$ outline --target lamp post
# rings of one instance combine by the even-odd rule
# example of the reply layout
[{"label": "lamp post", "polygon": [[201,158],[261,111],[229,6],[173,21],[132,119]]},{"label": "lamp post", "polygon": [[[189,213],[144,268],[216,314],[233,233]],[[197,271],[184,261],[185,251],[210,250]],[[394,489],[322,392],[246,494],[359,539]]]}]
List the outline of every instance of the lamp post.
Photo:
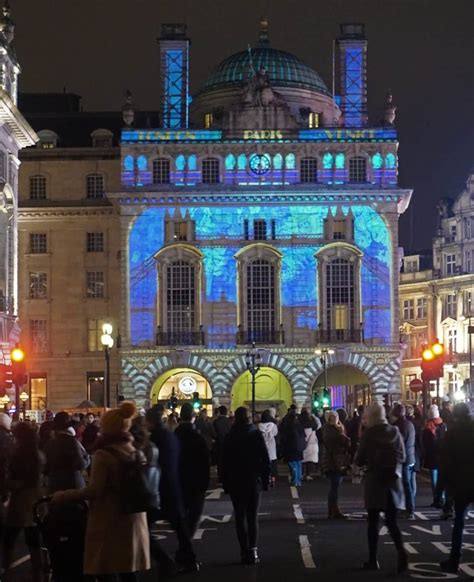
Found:
[{"label": "lamp post", "polygon": [[4,411],[7,415],[8,411],[8,405],[10,401],[10,398],[7,396],[9,395],[5,395],[1,397],[0,398],[0,404],[3,408]]},{"label": "lamp post", "polygon": [[108,323],[103,323],[102,330],[101,343],[104,348],[105,360],[105,392],[104,405],[106,408],[110,408],[110,350],[114,344],[114,340],[112,336],[113,330],[112,324]]},{"label": "lamp post", "polygon": [[19,396],[20,401],[21,399],[22,406],[22,410],[23,420],[27,419],[26,418],[26,404],[29,399],[29,396],[27,392],[25,391],[23,391]]},{"label": "lamp post", "polygon": [[321,363],[323,367],[324,381],[324,392],[327,393],[327,386],[328,382],[327,373],[327,359],[329,355],[332,355],[336,352],[330,348],[318,348],[314,351],[316,355],[320,356]]},{"label": "lamp post", "polygon": [[260,352],[253,343],[251,349],[247,351],[245,357],[245,361],[247,368],[251,375],[252,401],[251,408],[252,418],[252,422],[255,422],[256,410],[255,402],[256,398],[256,386],[255,382],[256,376],[261,367],[262,359]]}]

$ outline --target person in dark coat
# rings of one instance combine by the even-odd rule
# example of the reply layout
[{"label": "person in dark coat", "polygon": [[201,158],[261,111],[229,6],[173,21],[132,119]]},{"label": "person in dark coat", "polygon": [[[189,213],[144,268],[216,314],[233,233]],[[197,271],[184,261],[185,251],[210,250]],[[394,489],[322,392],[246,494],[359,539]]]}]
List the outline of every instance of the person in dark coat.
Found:
[{"label": "person in dark coat", "polygon": [[353,414],[352,418],[348,421],[347,426],[346,435],[350,438],[351,444],[350,452],[353,459],[359,442],[361,430],[361,420],[365,410],[365,406],[359,405]]},{"label": "person in dark coat", "polygon": [[291,473],[291,486],[301,486],[302,482],[303,460],[303,455],[306,445],[306,437],[304,429],[299,420],[294,409],[290,409],[281,426],[280,434],[282,451],[285,462],[287,462]]},{"label": "person in dark coat", "polygon": [[[164,517],[175,531],[178,539],[178,549],[175,556],[180,572],[193,571],[198,571],[200,567],[192,544],[192,538],[185,519],[181,483],[179,476],[179,459],[180,451],[179,442],[176,434],[168,429],[164,406],[159,404],[152,407],[146,413],[146,419],[150,432],[150,440],[157,446],[159,453],[158,465],[161,471],[160,486],[161,509]],[[153,557],[157,560],[162,570],[168,573],[174,569],[171,562],[158,545],[152,548]]]},{"label": "person in dark coat", "polygon": [[395,419],[394,426],[397,426],[402,436],[404,443],[406,456],[402,468],[402,480],[404,488],[406,505],[406,511],[402,516],[410,519],[414,519],[415,501],[416,497],[415,444],[416,437],[414,424],[406,418],[406,409],[404,405],[400,404],[395,404],[392,412]]},{"label": "person in dark coat", "polygon": [[407,556],[403,546],[402,536],[396,521],[396,515],[397,509],[405,509],[404,491],[401,477],[402,473],[402,467],[406,459],[403,439],[398,428],[387,423],[385,408],[379,402],[374,402],[369,407],[366,414],[367,429],[362,434],[355,460],[356,465],[368,468],[364,480],[364,489],[365,505],[368,512],[368,534],[369,560],[363,564],[366,570],[379,570],[377,556],[378,539],[379,531],[379,514],[383,510],[387,527],[398,553],[398,564],[397,569],[399,573],[405,572],[408,568]]},{"label": "person in dark coat", "polygon": [[222,483],[222,455],[223,445],[225,438],[230,431],[232,424],[228,416],[228,411],[226,406],[219,406],[217,418],[213,422],[215,437],[215,458],[217,466],[218,480]]},{"label": "person in dark coat", "polygon": [[450,426],[440,446],[440,469],[442,477],[450,496],[454,498],[454,507],[455,515],[450,555],[448,559],[440,564],[442,571],[457,573],[461,557],[464,523],[466,513],[470,503],[474,502],[474,465],[472,461],[474,448],[474,423],[470,415],[470,409],[463,402],[455,405]]},{"label": "person in dark coat", "polygon": [[431,405],[428,410],[427,419],[422,434],[423,456],[424,467],[430,471],[433,500],[432,506],[440,509],[444,507],[444,495],[442,482],[439,478],[439,455],[440,443],[446,432],[446,425],[440,416],[439,410],[437,405]]},{"label": "person in dark coat", "polygon": [[195,429],[204,437],[207,446],[210,459],[212,458],[214,445],[215,440],[216,436],[213,423],[208,416],[207,408],[203,408],[199,413],[195,421]]},{"label": "person in dark coat", "polygon": [[350,440],[345,434],[344,426],[341,424],[337,411],[329,411],[327,415],[327,421],[323,428],[323,435],[324,449],[322,459],[322,464],[323,472],[329,480],[330,484],[328,495],[328,519],[344,519],[348,517],[339,510],[338,499],[339,490],[344,475],[349,467],[350,461],[349,456]]},{"label": "person in dark coat", "polygon": [[48,480],[48,488],[50,493],[71,489],[80,489],[86,486],[82,472],[90,466],[90,457],[89,455],[75,437],[74,431],[70,430],[71,416],[66,412],[60,412],[55,415],[53,423],[54,431],[54,436],[45,446],[44,451],[46,458],[46,466],[45,470]]},{"label": "person in dark coat", "polygon": [[14,448],[14,442],[11,430],[12,419],[7,413],[0,413],[0,544],[1,544],[3,536],[5,516],[4,513],[5,508],[4,504],[8,497],[8,489],[9,467]]},{"label": "person in dark coat", "polygon": [[269,486],[271,470],[270,460],[262,433],[250,423],[248,409],[240,406],[235,412],[235,419],[231,430],[224,440],[223,455],[223,483],[224,491],[230,494],[234,510],[236,529],[241,551],[241,561],[245,564],[258,564],[259,560],[257,551],[258,537],[258,513],[262,489],[266,491]]},{"label": "person in dark coat", "polygon": [[210,473],[210,464],[207,446],[203,436],[196,431],[194,425],[194,411],[191,403],[184,403],[181,408],[180,415],[180,422],[175,432],[180,444],[180,452],[178,466],[179,475],[182,488],[184,511],[186,521],[190,535],[194,536],[203,512],[206,491],[209,485]]}]

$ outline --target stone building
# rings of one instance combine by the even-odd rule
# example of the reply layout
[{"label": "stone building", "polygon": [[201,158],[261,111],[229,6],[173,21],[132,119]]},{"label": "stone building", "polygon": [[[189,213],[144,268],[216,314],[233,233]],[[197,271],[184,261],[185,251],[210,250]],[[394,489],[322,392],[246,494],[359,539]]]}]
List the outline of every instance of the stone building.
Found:
[{"label": "stone building", "polygon": [[[353,406],[374,396],[399,395],[400,353],[398,291],[399,264],[398,220],[409,204],[411,192],[398,187],[397,133],[393,124],[396,110],[389,95],[381,117],[367,113],[366,59],[367,43],[362,25],[343,25],[337,44],[338,95],[334,97],[318,73],[295,56],[271,47],[266,20],[262,20],[257,44],[218,63],[189,106],[189,39],[184,25],[163,25],[160,41],[162,95],[159,127],[135,111],[130,94],[123,110],[124,127],[118,147],[61,147],[67,132],[54,131],[50,121],[35,125],[46,145],[25,152],[22,178],[21,243],[26,250],[34,233],[47,235],[46,252],[30,254],[23,276],[22,306],[30,324],[24,339],[36,346],[31,321],[43,320],[45,348],[36,355],[30,372],[48,377],[48,407],[71,406],[92,395],[87,373],[103,371],[103,353],[88,350],[90,322],[110,318],[120,334],[114,373],[121,394],[144,405],[176,397],[189,400],[196,391],[205,403],[237,406],[251,401],[251,383],[244,356],[254,343],[262,361],[256,380],[257,407],[276,405],[283,412],[291,402],[308,403],[313,391],[330,386],[333,405]],[[87,195],[88,175],[106,176],[99,202]],[[103,272],[103,297],[89,296],[88,272]],[[31,298],[31,272],[48,280],[44,298]],[[31,199],[33,177],[45,176],[48,191],[38,202]],[[87,253],[88,233],[104,232],[104,251]]]},{"label": "stone building", "polygon": [[406,256],[400,283],[400,315],[402,338],[404,349],[402,372],[403,398],[413,400],[415,396],[409,392],[409,381],[421,375],[420,358],[422,346],[436,338],[444,344],[446,353],[446,363],[443,377],[440,382],[440,396],[449,396],[451,401],[457,392],[463,391],[469,396],[470,362],[472,358],[472,337],[468,332],[474,323],[474,175],[472,172],[467,181],[466,187],[455,200],[445,198],[439,204],[439,226],[430,251],[423,254]]}]

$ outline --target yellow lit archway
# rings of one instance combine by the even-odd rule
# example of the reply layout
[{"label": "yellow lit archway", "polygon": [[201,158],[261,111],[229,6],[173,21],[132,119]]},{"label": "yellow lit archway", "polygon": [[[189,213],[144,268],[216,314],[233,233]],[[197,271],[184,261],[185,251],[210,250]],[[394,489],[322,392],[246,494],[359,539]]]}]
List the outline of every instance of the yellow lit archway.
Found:
[{"label": "yellow lit archway", "polygon": [[[292,389],[288,380],[282,373],[275,369],[267,367],[262,367],[256,377],[256,407],[257,411],[263,411],[271,406],[275,406],[279,415],[284,415],[293,401]],[[231,403],[231,407],[234,411],[240,406],[250,406],[252,398],[251,376],[250,372],[246,371],[237,378],[233,385],[231,395],[232,399]]]},{"label": "yellow lit archway", "polygon": [[180,403],[187,400],[192,400],[194,392],[198,392],[199,398],[210,413],[212,409],[212,391],[208,381],[201,373],[189,368],[175,368],[165,372],[157,378],[152,387],[150,395],[150,400],[152,405],[159,403],[166,403],[174,394]]},{"label": "yellow lit archway", "polygon": [[[327,387],[330,393],[332,408],[345,408],[350,415],[358,405],[366,405],[370,403],[371,397],[370,382],[366,374],[357,368],[350,365],[340,364],[328,368],[327,373]],[[321,373],[316,380],[313,387],[313,391],[319,392],[325,387],[325,380],[324,373]]]}]

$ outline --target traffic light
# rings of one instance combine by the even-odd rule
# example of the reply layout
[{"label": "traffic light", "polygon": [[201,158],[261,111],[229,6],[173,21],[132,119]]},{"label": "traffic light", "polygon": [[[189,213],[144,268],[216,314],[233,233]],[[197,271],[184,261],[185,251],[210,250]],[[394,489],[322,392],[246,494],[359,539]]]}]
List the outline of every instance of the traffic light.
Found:
[{"label": "traffic light", "polygon": [[324,408],[329,408],[331,405],[331,401],[330,394],[328,389],[324,389],[322,395],[321,401],[323,409]]},{"label": "traffic light", "polygon": [[12,385],[12,374],[11,367],[6,364],[0,364],[0,396],[5,396],[7,389],[11,389]]},{"label": "traffic light", "polygon": [[422,380],[429,381],[437,380],[443,376],[443,367],[445,362],[444,353],[444,346],[436,339],[433,343],[424,347],[421,356]]},{"label": "traffic light", "polygon": [[312,402],[312,408],[314,413],[319,409],[321,408],[321,404],[318,393],[316,392],[313,393]]},{"label": "traffic light", "polygon": [[199,397],[199,393],[198,392],[194,392],[193,395],[193,408],[196,412],[200,410],[202,405],[201,401]]},{"label": "traffic light", "polygon": [[26,365],[25,358],[25,353],[22,348],[17,345],[11,352],[11,366],[12,382],[16,387],[20,387],[27,383]]}]

